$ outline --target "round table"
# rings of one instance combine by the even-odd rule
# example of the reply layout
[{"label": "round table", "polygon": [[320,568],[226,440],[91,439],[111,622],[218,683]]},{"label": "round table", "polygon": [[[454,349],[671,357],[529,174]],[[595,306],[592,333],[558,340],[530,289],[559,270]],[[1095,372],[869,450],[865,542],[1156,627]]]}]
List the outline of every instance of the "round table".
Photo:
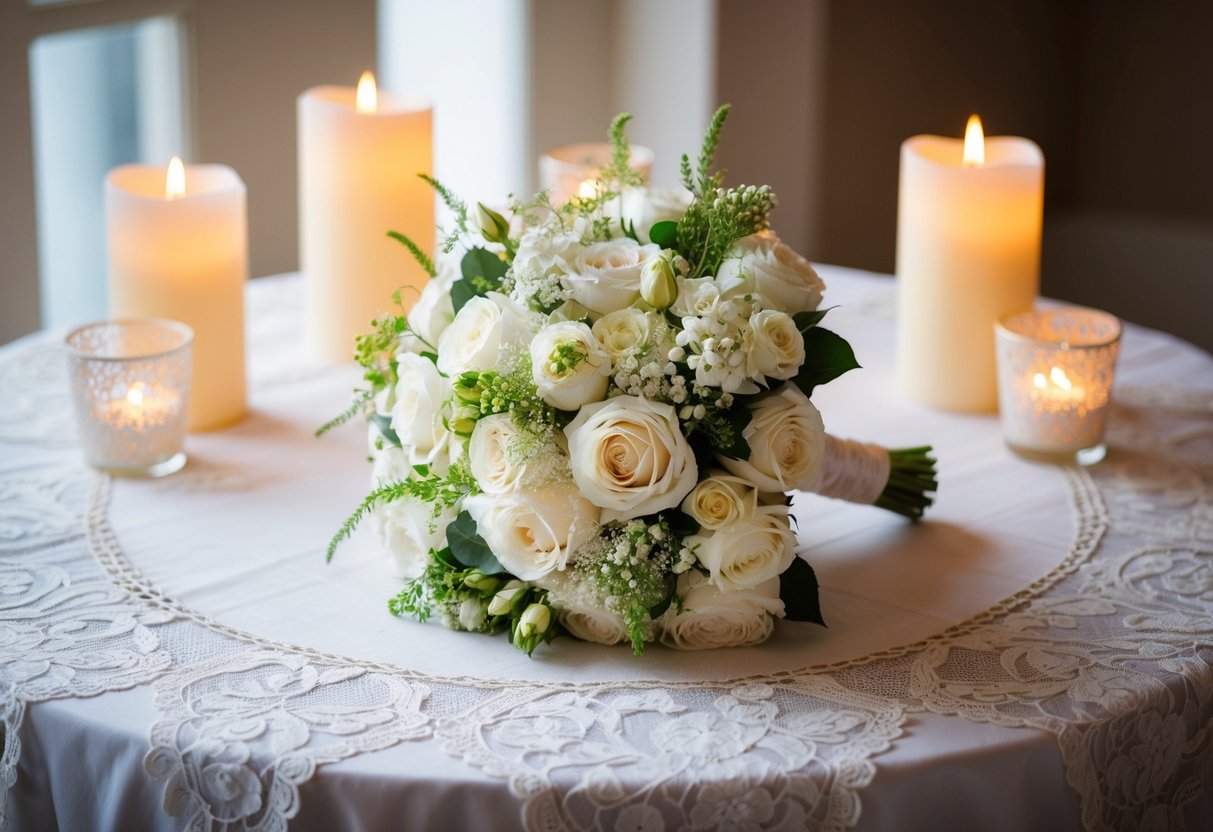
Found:
[{"label": "round table", "polygon": [[252,413],[233,429],[189,437],[187,469],[161,480],[113,480],[83,468],[75,443],[58,333],[43,333],[0,350],[0,675],[7,812],[18,828],[122,829],[375,828],[841,829],[968,828],[999,829],[1208,828],[1213,814],[1213,360],[1170,336],[1128,326],[1121,356],[1106,461],[1086,471],[1021,461],[1004,448],[995,416],[941,414],[893,394],[893,281],[827,266],[827,325],[849,338],[863,366],[814,395],[831,433],[895,446],[932,442],[940,459],[942,489],[927,522],[915,526],[874,509],[798,494],[799,551],[817,570],[828,629],[781,621],[771,642],[754,649],[682,653],[654,645],[639,661],[628,651],[560,639],[528,659],[497,638],[461,634],[388,616],[385,602],[398,585],[368,528],[324,564],[327,540],[369,488],[365,431],[353,424],[317,441],[312,430],[344,406],[358,377],[352,366],[317,366],[301,354],[301,287],[297,275],[253,281],[248,298]]}]

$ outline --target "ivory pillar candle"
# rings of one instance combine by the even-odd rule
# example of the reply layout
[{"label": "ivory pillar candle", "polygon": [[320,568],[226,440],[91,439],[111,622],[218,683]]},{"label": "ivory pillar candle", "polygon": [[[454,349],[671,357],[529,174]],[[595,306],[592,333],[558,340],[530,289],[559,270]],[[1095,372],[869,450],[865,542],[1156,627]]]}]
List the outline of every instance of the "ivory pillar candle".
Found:
[{"label": "ivory pillar candle", "polygon": [[181,166],[175,158],[171,178],[163,167],[129,165],[113,169],[106,179],[106,203],[110,316],[118,318],[165,318],[184,322],[194,331],[193,364],[188,423],[190,430],[210,430],[238,421],[247,410],[244,343],[244,287],[247,276],[246,186],[232,168],[218,165]]},{"label": "ivory pillar candle", "polygon": [[[580,143],[553,148],[541,156],[539,162],[540,187],[548,192],[553,204],[560,205],[574,196],[591,197],[596,195],[597,183],[602,169],[611,162],[614,149],[612,145],[603,143]],[[651,149],[638,145],[631,145],[630,166],[640,171],[647,182],[651,174],[655,154]]]},{"label": "ivory pillar candle", "polygon": [[1043,156],[1037,144],[1017,136],[983,139],[975,116],[965,140],[919,135],[904,142],[901,149],[897,251],[898,308],[897,373],[900,390],[915,401],[947,410],[992,412],[998,406],[993,327],[1001,315],[1030,307],[1038,293],[1043,197]]},{"label": "ivory pillar candle", "polygon": [[393,308],[391,297],[396,288],[407,287],[401,296],[407,308],[429,278],[401,244],[387,236],[390,230],[400,231],[428,253],[435,243],[434,192],[417,174],[432,172],[432,111],[428,103],[376,93],[368,72],[358,89],[332,86],[313,87],[298,98],[298,152],[300,199],[300,257],[306,283],[306,337],[313,354],[332,361],[348,361],[353,357],[356,336],[369,330],[372,319]]}]

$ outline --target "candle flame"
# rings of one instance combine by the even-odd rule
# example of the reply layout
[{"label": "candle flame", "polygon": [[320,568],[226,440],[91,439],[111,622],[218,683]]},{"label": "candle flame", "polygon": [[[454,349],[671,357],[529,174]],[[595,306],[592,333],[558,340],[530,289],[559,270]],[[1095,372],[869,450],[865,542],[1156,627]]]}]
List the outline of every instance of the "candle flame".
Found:
[{"label": "candle flame", "polygon": [[374,76],[370,71],[364,71],[359,80],[356,91],[356,111],[361,114],[374,114],[377,110],[377,88]]},{"label": "candle flame", "polygon": [[126,395],[126,399],[129,404],[136,408],[141,408],[144,401],[144,391],[145,386],[142,382],[138,382],[130,387]]},{"label": "candle flame", "polygon": [[985,157],[984,134],[981,121],[977,114],[972,114],[968,120],[965,133],[963,153],[963,161],[965,166],[981,166],[985,164]]},{"label": "candle flame", "polygon": [[185,170],[180,157],[174,156],[169,163],[166,174],[165,197],[169,200],[177,199],[185,195]]},{"label": "candle flame", "polygon": [[580,183],[578,190],[578,196],[584,199],[591,199],[597,196],[598,188],[596,181],[587,179]]},{"label": "candle flame", "polygon": [[1055,366],[1051,368],[1050,377],[1053,383],[1062,390],[1069,391],[1072,389],[1072,383],[1061,368]]},{"label": "candle flame", "polygon": [[1044,374],[1037,372],[1033,378],[1033,385],[1036,389],[1041,390],[1045,389],[1047,386],[1047,380]]}]

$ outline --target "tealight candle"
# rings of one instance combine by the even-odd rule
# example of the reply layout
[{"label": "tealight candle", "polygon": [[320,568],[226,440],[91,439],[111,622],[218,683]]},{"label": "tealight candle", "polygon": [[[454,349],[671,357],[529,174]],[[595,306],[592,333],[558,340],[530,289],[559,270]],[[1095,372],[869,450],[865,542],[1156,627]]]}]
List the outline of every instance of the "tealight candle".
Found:
[{"label": "tealight candle", "polygon": [[[602,169],[611,161],[614,146],[603,143],[579,143],[552,148],[539,159],[540,187],[548,191],[552,203],[558,205],[575,196],[591,198],[597,195],[597,183]],[[641,172],[646,180],[650,178],[655,154],[650,148],[632,144],[630,163],[633,168]]]},{"label": "tealight candle", "polygon": [[1079,306],[1008,314],[996,324],[1000,413],[1006,444],[1022,455],[1091,464],[1103,458],[1105,451],[1103,440],[1121,328],[1119,320],[1109,314]]},{"label": "tealight candle", "polygon": [[91,466],[114,474],[160,477],[178,470],[186,463],[183,447],[186,428],[194,333],[189,327],[176,321],[148,319],[94,323],[71,331],[66,340],[76,414],[85,458]]}]

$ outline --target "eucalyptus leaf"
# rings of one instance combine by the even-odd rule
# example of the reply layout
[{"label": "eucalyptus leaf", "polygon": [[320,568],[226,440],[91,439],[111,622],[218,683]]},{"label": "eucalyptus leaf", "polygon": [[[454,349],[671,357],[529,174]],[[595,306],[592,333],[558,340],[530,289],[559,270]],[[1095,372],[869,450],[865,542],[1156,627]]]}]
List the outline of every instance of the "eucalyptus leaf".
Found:
[{"label": "eucalyptus leaf", "polygon": [[508,265],[494,253],[482,247],[472,247],[464,256],[461,261],[461,273],[464,279],[477,285],[481,279],[499,288],[501,278],[508,269]]},{"label": "eucalyptus leaf", "polygon": [[815,387],[829,382],[849,371],[860,367],[848,342],[840,336],[828,330],[813,326],[804,333],[805,360],[793,382],[810,398]]},{"label": "eucalyptus leaf", "polygon": [[454,280],[451,286],[451,298],[453,310],[456,314],[470,300],[478,295],[472,283],[464,279]]},{"label": "eucalyptus leaf", "polygon": [[787,569],[780,575],[780,597],[784,604],[786,620],[805,621],[826,626],[820,608],[818,581],[812,568],[805,560],[797,557]]},{"label": "eucalyptus leaf", "polygon": [[476,568],[486,575],[494,575],[506,572],[483,538],[478,534],[476,522],[467,511],[462,511],[448,526],[446,530],[447,543],[453,557],[466,568]]},{"label": "eucalyptus leaf", "polygon": [[674,221],[666,220],[655,223],[649,230],[649,237],[651,241],[664,249],[671,249],[675,248],[677,240],[677,233],[678,223]]}]

